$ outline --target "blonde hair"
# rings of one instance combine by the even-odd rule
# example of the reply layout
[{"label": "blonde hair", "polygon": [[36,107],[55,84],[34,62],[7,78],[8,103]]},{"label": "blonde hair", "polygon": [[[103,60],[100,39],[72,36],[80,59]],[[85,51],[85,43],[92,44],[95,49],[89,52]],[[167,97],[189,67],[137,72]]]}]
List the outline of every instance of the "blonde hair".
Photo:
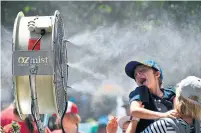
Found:
[{"label": "blonde hair", "polygon": [[184,97],[180,95],[181,94],[177,92],[176,97],[176,105],[175,107],[179,114],[186,115],[191,117],[195,119],[201,120],[201,106],[192,102],[191,100],[197,101],[198,98],[195,96],[190,97],[190,99],[184,98]]}]

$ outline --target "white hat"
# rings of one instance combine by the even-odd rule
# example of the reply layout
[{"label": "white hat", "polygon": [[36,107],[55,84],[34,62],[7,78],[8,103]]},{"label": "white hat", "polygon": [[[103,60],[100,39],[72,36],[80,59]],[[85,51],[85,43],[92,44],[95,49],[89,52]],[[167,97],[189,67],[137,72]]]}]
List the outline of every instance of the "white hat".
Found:
[{"label": "white hat", "polygon": [[[187,99],[195,104],[197,104],[201,106],[201,79],[197,77],[193,76],[188,76],[187,78],[182,80],[177,86],[177,95],[180,95]],[[193,96],[196,96],[198,99],[196,101],[190,98]]]},{"label": "white hat", "polygon": [[122,116],[124,117],[120,117],[118,120],[118,124],[121,129],[123,129],[123,125],[127,122],[128,122],[132,121],[130,120],[130,116]]}]

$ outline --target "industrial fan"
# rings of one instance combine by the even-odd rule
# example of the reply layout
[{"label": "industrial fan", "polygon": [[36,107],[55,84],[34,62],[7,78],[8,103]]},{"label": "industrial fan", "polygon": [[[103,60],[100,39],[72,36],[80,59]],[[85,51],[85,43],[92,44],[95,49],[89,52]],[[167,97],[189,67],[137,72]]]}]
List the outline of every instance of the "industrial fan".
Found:
[{"label": "industrial fan", "polygon": [[64,113],[67,100],[67,81],[68,76],[67,55],[67,49],[63,21],[59,11],[55,11],[54,16],[35,16],[25,17],[23,13],[19,12],[16,18],[14,23],[12,47],[12,63],[13,85],[15,92],[15,99],[19,115],[23,119],[29,114],[35,115],[35,119],[40,119],[40,114],[51,114],[56,113],[61,117]]}]

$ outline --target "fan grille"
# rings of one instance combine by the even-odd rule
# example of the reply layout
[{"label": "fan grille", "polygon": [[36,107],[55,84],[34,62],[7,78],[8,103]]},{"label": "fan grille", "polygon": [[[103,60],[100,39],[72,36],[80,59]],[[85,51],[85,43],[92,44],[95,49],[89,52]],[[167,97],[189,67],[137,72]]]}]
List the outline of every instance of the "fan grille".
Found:
[{"label": "fan grille", "polygon": [[63,115],[65,109],[65,105],[67,101],[67,90],[65,89],[67,86],[67,77],[68,75],[67,70],[68,72],[67,63],[67,49],[66,45],[63,40],[64,40],[64,28],[63,21],[59,13],[57,13],[55,17],[56,17],[54,31],[55,31],[54,34],[53,38],[55,39],[53,40],[54,44],[55,60],[54,65],[55,65],[54,68],[55,73],[54,78],[55,82],[55,87],[56,101],[59,115],[62,116],[62,113]]}]

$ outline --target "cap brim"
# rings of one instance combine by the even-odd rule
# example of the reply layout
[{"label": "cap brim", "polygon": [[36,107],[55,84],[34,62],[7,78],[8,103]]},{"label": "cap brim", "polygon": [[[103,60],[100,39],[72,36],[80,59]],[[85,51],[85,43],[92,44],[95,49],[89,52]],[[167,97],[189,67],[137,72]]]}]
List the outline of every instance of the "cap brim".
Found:
[{"label": "cap brim", "polygon": [[123,129],[123,126],[125,123],[130,121],[130,116],[124,116],[122,117],[118,120],[118,124],[121,129]]},{"label": "cap brim", "polygon": [[143,63],[136,61],[131,61],[128,63],[127,64],[125,67],[125,72],[130,78],[134,79],[134,71],[138,64],[139,65],[145,65]]}]

